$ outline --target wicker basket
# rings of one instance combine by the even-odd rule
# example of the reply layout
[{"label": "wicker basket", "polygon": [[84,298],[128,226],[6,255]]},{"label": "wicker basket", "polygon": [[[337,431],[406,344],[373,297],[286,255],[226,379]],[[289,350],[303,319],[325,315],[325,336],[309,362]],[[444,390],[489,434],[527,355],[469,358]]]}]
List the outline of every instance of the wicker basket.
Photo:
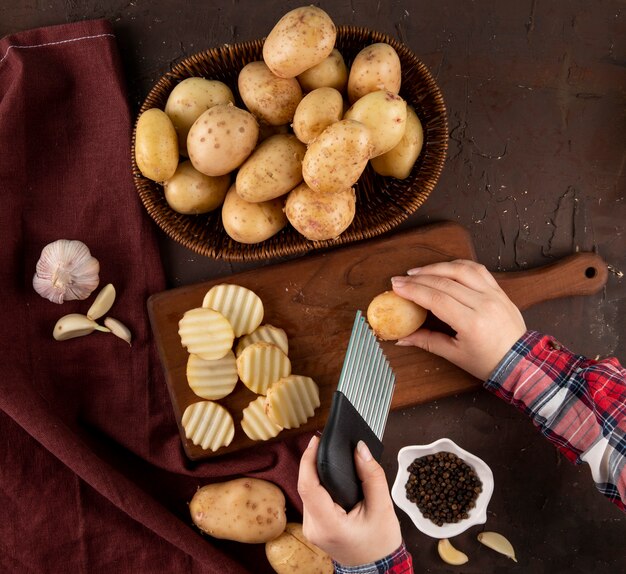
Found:
[{"label": "wicker basket", "polygon": [[[356,216],[350,227],[337,239],[313,242],[305,238],[289,225],[276,235],[263,242],[250,245],[238,243],[228,236],[223,227],[219,210],[206,214],[193,216],[180,214],[172,210],[166,202],[162,186],[141,176],[134,159],[134,131],[132,143],[132,168],[136,188],[147,211],[161,229],[171,238],[197,253],[214,258],[235,261],[248,261],[300,255],[314,250],[345,244],[379,235],[394,228],[422,205],[437,183],[446,157],[448,137],[446,110],[440,90],[427,68],[402,44],[387,35],[359,27],[338,26],[336,45],[349,66],[361,48],[376,42],[387,42],[397,51],[402,65],[402,84],[400,95],[415,109],[424,129],[424,147],[409,177],[403,180],[380,176],[368,165],[355,187],[357,202]],[[237,96],[237,74],[247,63],[262,59],[263,39],[208,50],[191,56],[183,60],[161,78],[148,94],[139,112],[155,107],[163,109],[172,89],[183,79],[193,76],[200,76],[225,82]]]}]

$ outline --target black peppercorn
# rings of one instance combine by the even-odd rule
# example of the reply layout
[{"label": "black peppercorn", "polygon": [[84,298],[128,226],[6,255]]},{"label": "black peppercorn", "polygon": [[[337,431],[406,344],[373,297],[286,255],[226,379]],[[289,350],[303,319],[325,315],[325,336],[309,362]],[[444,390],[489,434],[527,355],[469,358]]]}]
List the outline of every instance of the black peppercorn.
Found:
[{"label": "black peppercorn", "polygon": [[408,500],[415,503],[424,516],[439,526],[468,518],[468,511],[475,507],[475,502],[482,489],[482,484],[473,469],[453,453],[445,452],[440,452],[433,455],[427,455],[416,459],[408,466],[409,476],[405,486]]}]

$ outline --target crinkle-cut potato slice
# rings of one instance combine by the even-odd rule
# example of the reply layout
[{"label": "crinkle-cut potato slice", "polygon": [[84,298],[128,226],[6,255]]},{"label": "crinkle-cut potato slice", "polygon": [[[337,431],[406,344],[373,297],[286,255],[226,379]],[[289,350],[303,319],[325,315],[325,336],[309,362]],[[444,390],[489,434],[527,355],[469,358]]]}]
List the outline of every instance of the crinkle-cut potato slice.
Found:
[{"label": "crinkle-cut potato slice", "polygon": [[269,419],[286,429],[297,428],[306,422],[314,413],[315,409],[320,406],[319,387],[310,377],[299,375],[290,375],[279,380],[268,389],[265,401],[265,409]]},{"label": "crinkle-cut potato slice", "polygon": [[190,354],[187,363],[186,374],[188,383],[193,392],[204,399],[213,400],[219,399],[224,397],[231,393],[234,389],[238,380],[238,376],[235,356],[232,351],[228,351],[222,358],[213,360],[206,360],[195,354]]},{"label": "crinkle-cut potato slice", "polygon": [[251,333],[261,324],[264,314],[264,308],[261,299],[252,291],[242,286],[233,284],[220,284],[212,287],[206,294],[203,300],[202,307],[209,308],[219,312],[226,317],[232,326],[236,337]]},{"label": "crinkle-cut potato slice", "polygon": [[182,424],[187,438],[205,450],[209,449],[215,452],[220,448],[230,444],[234,436],[235,429],[232,417],[224,407],[213,401],[201,401],[189,405],[185,410],[182,417]]},{"label": "crinkle-cut potato slice", "polygon": [[255,393],[265,395],[269,386],[284,377],[291,373],[291,362],[285,353],[277,346],[271,343],[263,342],[257,342],[246,347],[237,359],[237,368],[239,377],[246,386]]},{"label": "crinkle-cut potato slice", "polygon": [[255,441],[260,440],[266,440],[276,437],[283,428],[270,420],[265,411],[265,396],[260,396],[249,403],[247,407],[243,409],[243,417],[241,422],[241,426],[245,433],[250,439]]},{"label": "crinkle-cut potato slice", "polygon": [[234,342],[234,332],[228,320],[220,313],[214,310],[206,308],[195,308],[185,312],[179,323],[179,334],[183,347],[186,347],[189,353],[195,354],[206,360],[213,360],[222,358],[231,350]]},{"label": "crinkle-cut potato slice", "polygon": [[251,344],[258,342],[266,342],[274,344],[280,348],[288,356],[288,338],[286,332],[282,329],[268,324],[260,325],[260,326],[251,333],[242,337],[237,344],[235,352],[236,356],[239,357],[244,349]]}]

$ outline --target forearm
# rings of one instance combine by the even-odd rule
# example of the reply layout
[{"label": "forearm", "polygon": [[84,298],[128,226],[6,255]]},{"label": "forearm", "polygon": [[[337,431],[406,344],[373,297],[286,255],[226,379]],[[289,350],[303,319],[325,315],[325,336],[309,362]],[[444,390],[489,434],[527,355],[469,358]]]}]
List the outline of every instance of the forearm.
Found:
[{"label": "forearm", "polygon": [[401,546],[396,551],[382,559],[371,563],[358,566],[345,567],[335,562],[335,570],[336,574],[413,574],[412,559],[403,542]]},{"label": "forearm", "polygon": [[599,490],[624,511],[626,499],[626,371],[615,359],[596,361],[571,353],[552,338],[529,330],[511,349],[485,383],[485,387],[527,414],[547,438],[574,463],[587,462],[590,466],[593,478]]}]

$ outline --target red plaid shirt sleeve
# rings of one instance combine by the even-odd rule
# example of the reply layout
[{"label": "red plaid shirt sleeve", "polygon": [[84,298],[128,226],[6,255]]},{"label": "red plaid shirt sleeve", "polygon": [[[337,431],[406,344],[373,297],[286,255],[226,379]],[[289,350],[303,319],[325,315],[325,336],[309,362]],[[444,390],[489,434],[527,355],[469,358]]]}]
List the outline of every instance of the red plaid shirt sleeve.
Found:
[{"label": "red plaid shirt sleeve", "polygon": [[527,414],[541,431],[568,459],[577,464],[584,462],[589,464],[594,481],[598,489],[622,510],[626,508],[626,371],[615,358],[592,360],[572,353],[551,337],[529,330],[511,349],[485,383],[486,388]]},{"label": "red plaid shirt sleeve", "polygon": [[334,563],[336,574],[413,574],[412,558],[403,542],[402,545],[393,553],[375,562],[357,566],[344,566],[338,563]]}]

